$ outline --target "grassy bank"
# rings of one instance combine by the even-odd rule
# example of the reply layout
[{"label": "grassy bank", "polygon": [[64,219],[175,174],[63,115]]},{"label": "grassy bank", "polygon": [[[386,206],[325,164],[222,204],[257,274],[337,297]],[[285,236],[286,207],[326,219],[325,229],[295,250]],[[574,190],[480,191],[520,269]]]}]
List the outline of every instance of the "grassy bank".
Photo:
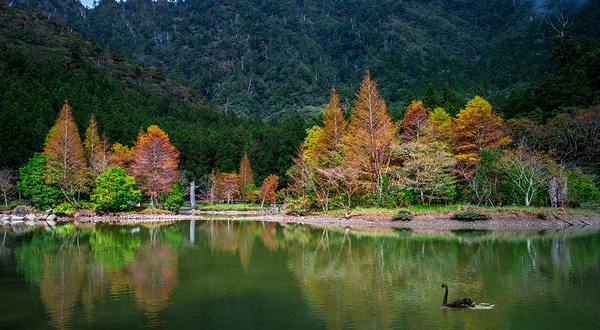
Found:
[{"label": "grassy bank", "polygon": [[[592,210],[580,208],[565,208],[513,206],[468,206],[464,204],[453,204],[451,205],[437,205],[433,206],[425,205],[412,205],[404,209],[409,210],[414,216],[438,215],[451,214],[458,211],[467,209],[488,215],[493,218],[516,218],[521,217],[545,219],[546,218],[558,218],[562,216],[581,217],[599,217],[598,212]],[[367,207],[357,207],[352,209],[351,216],[367,216],[390,217],[398,212],[399,208]],[[334,216],[344,216],[344,210],[338,209],[326,212],[317,212],[320,214]]]},{"label": "grassy bank", "polygon": [[249,203],[238,203],[236,204],[208,204],[196,205],[196,210],[215,211],[238,210],[263,210],[269,207],[263,207],[259,204]]}]

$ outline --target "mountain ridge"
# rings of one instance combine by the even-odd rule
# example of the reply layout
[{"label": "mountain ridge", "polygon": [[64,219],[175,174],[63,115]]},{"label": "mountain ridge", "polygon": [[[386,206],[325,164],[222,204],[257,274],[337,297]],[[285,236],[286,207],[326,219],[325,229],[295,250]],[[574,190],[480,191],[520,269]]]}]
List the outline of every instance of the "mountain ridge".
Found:
[{"label": "mountain ridge", "polygon": [[[92,9],[86,9],[75,0],[45,0],[41,1],[15,0],[15,6],[39,10],[64,22],[70,27],[110,49],[120,48],[126,57],[154,68],[160,68],[170,75],[183,77],[200,93],[224,109],[250,116],[280,117],[293,109],[315,110],[326,101],[330,87],[336,86],[346,107],[351,105],[356,87],[365,68],[369,68],[377,80],[392,109],[399,109],[408,92],[421,96],[430,82],[439,89],[447,82],[465,99],[472,96],[480,85],[495,103],[499,103],[509,95],[511,88],[522,89],[538,81],[544,73],[555,69],[556,65],[547,59],[551,49],[547,43],[552,33],[541,10],[551,11],[556,1],[433,0],[429,1],[359,1],[339,0],[319,1],[237,0],[218,2],[201,0],[173,1],[130,0],[123,2],[104,0]],[[564,10],[577,14],[578,22],[571,29],[581,35],[597,37],[593,29],[586,28],[595,21],[599,11],[597,2],[562,1]]]}]

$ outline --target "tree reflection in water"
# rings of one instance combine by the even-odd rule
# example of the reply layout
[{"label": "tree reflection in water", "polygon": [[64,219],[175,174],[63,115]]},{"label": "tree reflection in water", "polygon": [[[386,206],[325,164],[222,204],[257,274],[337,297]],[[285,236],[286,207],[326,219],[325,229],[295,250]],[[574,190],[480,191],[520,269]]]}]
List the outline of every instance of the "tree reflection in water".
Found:
[{"label": "tree reflection in water", "polygon": [[[23,239],[14,250],[19,272],[35,287],[39,287],[44,305],[55,328],[71,328],[79,297],[88,322],[93,322],[98,303],[113,296],[127,295],[135,297],[135,306],[145,313],[147,326],[160,325],[162,312],[172,305],[183,312],[186,308],[180,303],[216,299],[231,303],[235,298],[267,295],[273,293],[295,297],[300,294],[312,313],[322,320],[328,329],[359,328],[389,329],[404,324],[408,328],[462,328],[485,329],[510,326],[515,306],[533,302],[546,308],[556,302],[544,294],[550,291],[557,295],[586,294],[581,286],[564,286],[582,280],[573,275],[599,271],[600,252],[597,234],[533,233],[520,234],[462,231],[449,232],[425,231],[395,231],[390,229],[367,231],[316,228],[298,225],[282,225],[270,222],[242,222],[213,220],[160,226],[133,227],[99,226],[87,228],[57,227],[52,234],[36,230],[28,240]],[[469,296],[478,301],[497,303],[496,313],[447,313],[440,317],[441,291],[438,286],[443,282],[450,284],[452,296]],[[270,276],[259,270],[277,271],[281,267],[298,286],[283,287],[280,282],[258,281],[259,276]],[[190,300],[172,301],[177,285],[184,286]],[[598,308],[590,298],[572,301],[572,307]],[[232,255],[241,267],[247,279],[228,263]],[[186,267],[186,279],[180,279],[179,267]],[[205,270],[199,267],[222,267]],[[275,260],[284,260],[280,267]]]}]

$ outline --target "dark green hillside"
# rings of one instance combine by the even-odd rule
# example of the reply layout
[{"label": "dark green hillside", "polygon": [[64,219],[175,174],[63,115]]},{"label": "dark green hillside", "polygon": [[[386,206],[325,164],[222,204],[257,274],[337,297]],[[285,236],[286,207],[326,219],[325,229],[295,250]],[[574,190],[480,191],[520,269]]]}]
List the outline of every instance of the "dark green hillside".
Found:
[{"label": "dark green hillside", "polygon": [[[273,122],[267,127],[259,120],[242,119],[218,109],[200,97],[189,87],[182,83],[166,77],[162,71],[127,62],[119,52],[108,53],[91,41],[84,41],[80,35],[68,32],[41,14],[27,14],[1,5],[0,10],[0,86],[0,123],[2,133],[0,137],[0,168],[15,168],[24,164],[34,151],[42,151],[46,134],[55,121],[59,109],[67,96],[82,136],[91,113],[96,116],[101,130],[112,141],[130,145],[135,140],[139,130],[156,123],[169,134],[173,143],[181,152],[183,169],[198,175],[207,174],[213,166],[223,171],[236,171],[244,150],[248,151],[255,173],[260,179],[270,173],[284,174],[290,163],[291,156],[304,135],[303,121],[296,116],[285,120],[281,123]],[[225,145],[218,141],[228,141]]]},{"label": "dark green hillside", "polygon": [[511,87],[520,90],[538,81],[544,73],[555,69],[555,63],[547,60],[551,51],[550,38],[556,33],[547,23],[558,9],[569,14],[573,23],[569,28],[581,42],[587,37],[598,37],[598,18],[600,11],[598,1],[510,0],[377,0],[307,0],[303,1],[251,0],[210,1],[206,0],[171,1],[131,0],[123,2],[103,0],[92,10],[82,10],[75,0],[19,0],[14,4],[24,8],[40,10],[64,22],[87,37],[92,37],[109,49],[120,48],[128,58],[186,79],[200,93],[224,109],[231,109],[247,115],[278,116],[294,109],[309,111],[326,102],[327,92],[332,85],[336,85],[346,103],[350,104],[365,67],[369,68],[377,79],[387,100],[398,107],[410,91],[421,97],[430,81],[440,92],[445,82],[465,99],[472,96],[479,87],[497,104],[509,96]]}]

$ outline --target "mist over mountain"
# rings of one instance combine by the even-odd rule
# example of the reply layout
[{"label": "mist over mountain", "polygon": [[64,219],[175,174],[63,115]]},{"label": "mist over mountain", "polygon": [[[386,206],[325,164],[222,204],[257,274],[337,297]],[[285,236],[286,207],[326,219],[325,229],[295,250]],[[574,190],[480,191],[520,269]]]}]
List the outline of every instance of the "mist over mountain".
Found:
[{"label": "mist over mountain", "polygon": [[547,60],[551,50],[548,40],[557,33],[550,24],[560,12],[569,20],[564,29],[581,41],[589,37],[598,39],[599,6],[597,1],[573,0],[382,0],[307,0],[303,1],[257,0],[210,1],[204,0],[169,1],[131,0],[125,1],[103,0],[90,10],[75,0],[15,0],[13,5],[25,9],[40,11],[111,50],[119,48],[127,58],[184,79],[201,94],[225,110],[243,114],[280,117],[293,109],[313,113],[324,103],[332,86],[336,86],[346,107],[351,105],[357,85],[365,69],[369,68],[379,84],[392,109],[399,109],[409,92],[421,97],[430,82],[439,90],[446,83],[463,98],[471,97],[479,88],[496,104],[501,104],[513,90],[521,90],[538,81],[544,73],[555,69],[557,63]]}]

